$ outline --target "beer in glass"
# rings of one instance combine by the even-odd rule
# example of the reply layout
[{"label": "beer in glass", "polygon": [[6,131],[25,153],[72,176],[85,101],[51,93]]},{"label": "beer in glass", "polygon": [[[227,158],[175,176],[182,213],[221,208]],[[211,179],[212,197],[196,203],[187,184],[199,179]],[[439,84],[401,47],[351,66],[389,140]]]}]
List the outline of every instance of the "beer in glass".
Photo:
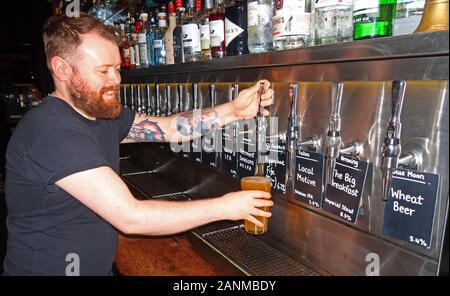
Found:
[{"label": "beer in glass", "polygon": [[[269,178],[261,176],[248,176],[250,177],[245,177],[241,179],[241,190],[258,190],[267,192],[271,193],[271,181]],[[256,235],[265,233],[267,231],[268,223],[268,217],[256,216],[255,218],[263,223],[264,227],[260,227],[249,221],[245,219],[245,229],[248,233]],[[268,211],[268,207],[259,207],[258,209],[265,210],[263,211]]]}]

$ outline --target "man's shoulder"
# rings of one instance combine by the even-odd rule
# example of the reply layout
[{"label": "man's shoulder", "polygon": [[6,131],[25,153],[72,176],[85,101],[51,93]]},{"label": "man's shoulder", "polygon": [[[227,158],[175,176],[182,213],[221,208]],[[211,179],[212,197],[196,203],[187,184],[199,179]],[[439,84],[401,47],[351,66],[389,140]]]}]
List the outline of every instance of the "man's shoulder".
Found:
[{"label": "man's shoulder", "polygon": [[36,132],[42,132],[53,131],[62,128],[82,128],[82,125],[76,115],[74,110],[67,103],[60,99],[50,96],[48,96],[37,106],[27,112],[19,124],[18,128],[29,130]]}]

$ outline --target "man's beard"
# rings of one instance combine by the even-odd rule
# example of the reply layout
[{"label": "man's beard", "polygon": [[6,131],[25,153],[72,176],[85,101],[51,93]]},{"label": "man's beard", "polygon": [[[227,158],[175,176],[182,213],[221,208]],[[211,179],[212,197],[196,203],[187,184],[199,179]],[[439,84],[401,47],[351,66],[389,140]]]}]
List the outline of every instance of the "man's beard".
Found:
[{"label": "man's beard", "polygon": [[[115,119],[119,117],[122,112],[122,106],[119,100],[119,85],[104,87],[98,91],[96,91],[88,87],[87,82],[84,81],[76,74],[68,90],[70,98],[75,106],[89,116],[104,119]],[[103,96],[107,91],[114,91],[114,99],[104,99]]]}]

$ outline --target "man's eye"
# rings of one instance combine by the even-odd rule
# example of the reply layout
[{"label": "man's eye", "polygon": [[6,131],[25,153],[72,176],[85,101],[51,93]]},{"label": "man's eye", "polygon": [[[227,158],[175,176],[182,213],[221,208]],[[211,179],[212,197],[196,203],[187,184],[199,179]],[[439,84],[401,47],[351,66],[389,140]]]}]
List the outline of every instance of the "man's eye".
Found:
[{"label": "man's eye", "polygon": [[101,70],[100,73],[105,74],[109,73],[108,72],[107,70]]}]

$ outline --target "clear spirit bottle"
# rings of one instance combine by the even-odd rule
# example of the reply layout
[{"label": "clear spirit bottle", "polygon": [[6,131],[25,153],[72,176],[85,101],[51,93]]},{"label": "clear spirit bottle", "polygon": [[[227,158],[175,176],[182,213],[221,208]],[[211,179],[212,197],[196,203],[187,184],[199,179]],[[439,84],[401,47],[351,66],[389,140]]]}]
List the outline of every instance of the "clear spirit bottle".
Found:
[{"label": "clear spirit bottle", "polygon": [[165,42],[164,38],[166,30],[167,30],[166,13],[164,12],[159,12],[158,15],[158,26],[157,31],[155,35],[154,45],[155,57],[155,65],[164,65],[166,62],[166,57]]},{"label": "clear spirit bottle", "polygon": [[273,41],[275,50],[280,50],[297,48],[311,46],[311,28],[312,14],[314,10],[314,0],[276,0],[274,5],[273,28]]},{"label": "clear spirit bottle", "polygon": [[315,45],[321,45],[345,42],[353,40],[353,0],[316,0],[315,7]]},{"label": "clear spirit bottle", "polygon": [[258,53],[262,52],[271,51],[273,47],[272,17],[273,11],[273,4],[272,0],[249,0],[247,3],[247,19],[248,41],[248,45],[250,53]]},{"label": "clear spirit bottle", "polygon": [[189,0],[187,6],[182,27],[183,41],[183,48],[185,60],[187,62],[193,62],[200,61],[201,51],[200,37],[199,24],[194,21],[194,0]]}]

